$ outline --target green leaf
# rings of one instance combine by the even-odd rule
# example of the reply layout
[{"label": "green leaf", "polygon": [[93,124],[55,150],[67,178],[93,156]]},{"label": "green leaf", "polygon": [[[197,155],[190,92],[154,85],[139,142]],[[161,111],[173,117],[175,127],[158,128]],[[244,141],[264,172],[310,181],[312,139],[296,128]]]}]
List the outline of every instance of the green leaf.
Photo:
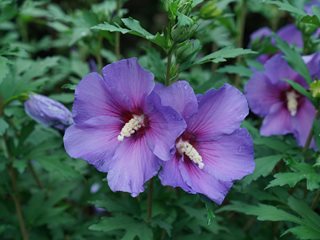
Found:
[{"label": "green leaf", "polygon": [[263,221],[287,221],[300,224],[301,220],[297,217],[283,210],[276,208],[275,206],[263,204],[255,205],[251,205],[236,201],[233,201],[231,204],[221,208],[216,212],[231,211],[233,211],[243,213],[247,215],[252,215],[256,216],[258,220]]},{"label": "green leaf", "polygon": [[296,49],[292,48],[289,44],[281,39],[276,35],[273,35],[276,40],[277,46],[284,54],[285,55],[284,57],[285,59],[292,68],[297,72],[310,84],[312,81],[309,71],[307,67],[302,58]]},{"label": "green leaf", "polygon": [[248,184],[262,176],[265,177],[270,174],[276,165],[283,157],[283,155],[270,155],[272,156],[268,156],[255,159],[256,167],[255,165],[255,170],[253,174],[246,177],[242,182],[246,184]]},{"label": "green leaf", "polygon": [[316,26],[320,26],[320,20],[317,16],[313,15],[314,16],[307,15],[303,17],[302,16],[301,22],[308,24],[311,24]]},{"label": "green leaf", "polygon": [[292,5],[288,2],[286,1],[282,2],[278,1],[267,1],[271,4],[277,5],[278,6],[280,10],[282,10],[295,14],[299,16],[304,16],[307,14],[304,11]]},{"label": "green leaf", "polygon": [[24,159],[16,159],[13,163],[13,167],[16,168],[19,173],[22,174],[25,170],[27,166],[27,161]]},{"label": "green leaf", "polygon": [[291,187],[293,187],[300,181],[305,177],[299,173],[295,172],[288,172],[286,173],[278,173],[274,175],[275,179],[271,181],[267,187],[268,188],[277,186],[281,186],[288,185]]},{"label": "green leaf", "polygon": [[239,76],[246,77],[250,77],[252,73],[252,71],[246,67],[241,65],[228,65],[230,66],[226,66],[217,70],[217,72],[221,73],[238,74]]},{"label": "green leaf", "polygon": [[33,62],[32,63],[25,73],[24,73],[22,77],[23,81],[30,81],[30,80],[43,75],[51,68],[57,65],[59,60],[59,57],[49,57]]},{"label": "green leaf", "polygon": [[149,32],[142,27],[139,22],[139,21],[134,19],[130,17],[131,18],[122,18],[121,20],[127,28],[128,28],[133,31],[133,34],[135,34],[139,36],[143,37],[147,39],[150,39],[154,37],[154,35]]},{"label": "green leaf", "polygon": [[318,18],[318,19],[320,23],[320,7],[314,6],[313,5],[312,10],[314,15]]},{"label": "green leaf", "polygon": [[0,57],[0,86],[2,82],[5,79],[9,73],[9,71],[8,60],[6,58],[2,57]]},{"label": "green leaf", "polygon": [[196,61],[194,64],[201,64],[209,62],[219,63],[220,62],[224,62],[227,60],[225,59],[234,58],[243,55],[250,54],[252,54],[257,53],[249,49],[237,48],[226,47],[208,55]]},{"label": "green leaf", "polygon": [[254,139],[254,144],[259,145],[261,145],[277,151],[281,153],[285,153],[291,149],[291,146],[283,141],[275,137],[262,137]]},{"label": "green leaf", "polygon": [[144,38],[156,44],[164,49],[168,48],[167,47],[165,38],[163,34],[159,34],[158,32],[155,36],[143,28],[138,21],[130,17],[131,18],[122,18],[121,20],[124,24],[125,26],[131,30],[130,33]]},{"label": "green leaf", "polygon": [[299,176],[299,179],[296,179],[300,181],[304,179],[305,179],[307,184],[307,189],[311,191],[312,191],[319,188],[320,186],[320,177],[318,173],[312,165],[305,163],[295,163],[290,165],[291,169]]},{"label": "green leaf", "polygon": [[103,23],[92,27],[90,28],[92,29],[105,31],[112,32],[119,32],[123,34],[125,34],[131,31],[125,28],[119,27],[121,26],[116,26],[106,22]]},{"label": "green leaf", "polygon": [[113,217],[103,218],[96,224],[91,225],[89,228],[90,230],[97,231],[107,232],[117,230],[121,230],[125,233],[124,234],[121,239],[124,240],[134,240],[136,236],[137,237],[142,240],[149,239],[153,239],[153,234],[151,230],[144,222],[138,221],[130,217],[122,215],[118,215]]},{"label": "green leaf", "polygon": [[2,118],[0,118],[0,136],[4,135],[5,131],[7,130],[9,126],[7,122]]},{"label": "green leaf", "polygon": [[119,32],[123,34],[127,34],[128,33],[137,36],[141,37],[150,41],[164,49],[168,48],[167,47],[166,41],[164,35],[159,33],[157,33],[154,35],[149,32],[142,27],[138,21],[130,17],[131,18],[122,18],[121,20],[123,23],[127,28],[124,28],[117,25],[113,25],[105,22],[106,23],[101,24],[91,27],[91,29],[93,29],[111,32]]},{"label": "green leaf", "polygon": [[311,228],[312,228],[318,232],[318,233],[320,237],[320,216],[313,211],[304,201],[300,200],[297,199],[293,197],[289,197],[288,202],[289,207],[297,213],[303,218],[303,223]]},{"label": "green leaf", "polygon": [[299,226],[288,229],[283,235],[284,235],[288,233],[292,233],[294,235],[299,239],[304,240],[319,240],[320,238],[320,232],[316,231],[315,230],[305,226]]},{"label": "green leaf", "polygon": [[70,180],[77,178],[81,176],[80,173],[68,165],[62,162],[61,160],[54,156],[44,156],[41,158],[40,156],[37,160],[42,167],[47,171],[55,178],[61,179]]},{"label": "green leaf", "polygon": [[301,94],[305,96],[311,101],[313,101],[314,100],[310,92],[309,92],[302,86],[298,83],[291,80],[286,80],[293,88]]}]

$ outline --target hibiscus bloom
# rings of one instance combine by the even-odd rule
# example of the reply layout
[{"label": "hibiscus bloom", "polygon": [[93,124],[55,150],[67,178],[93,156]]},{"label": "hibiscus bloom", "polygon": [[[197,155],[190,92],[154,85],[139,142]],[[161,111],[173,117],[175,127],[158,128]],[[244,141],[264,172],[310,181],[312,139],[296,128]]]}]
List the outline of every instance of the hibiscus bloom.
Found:
[{"label": "hibiscus bloom", "polygon": [[209,90],[204,95],[196,97],[192,89],[188,83],[184,81],[179,81],[168,87],[157,86],[156,91],[161,97],[162,104],[172,106],[175,110],[181,114],[187,123],[187,127],[183,134],[177,138],[175,153],[170,161],[163,162],[162,169],[159,174],[162,184],[181,188],[190,193],[198,193],[203,194],[217,203],[221,204],[231,186],[233,181],[241,178],[253,172],[254,168],[252,139],[246,129],[241,129],[240,125],[243,120],[248,114],[248,106],[245,98],[242,93],[233,87],[227,84],[217,90]]},{"label": "hibiscus bloom", "polygon": [[172,108],[162,106],[158,95],[152,91],[155,85],[153,75],[139,66],[136,58],[132,58],[119,61],[104,67],[102,71],[102,77],[97,73],[91,73],[82,79],[76,89],[73,110],[75,124],[67,129],[64,138],[65,148],[69,155],[75,158],[81,158],[93,165],[100,171],[108,172],[107,179],[111,190],[130,192],[132,196],[136,196],[144,190],[143,184],[157,173],[160,166],[160,160],[169,160],[177,138],[185,128],[185,121]]},{"label": "hibiscus bloom", "polygon": [[37,122],[45,126],[52,127],[61,130],[63,130],[68,127],[73,123],[72,114],[64,105],[59,102],[45,96],[37,94],[30,94],[29,99],[24,103],[24,107],[27,114],[33,119]]},{"label": "hibiscus bloom", "polygon": [[[264,71],[261,72],[257,71],[253,74],[246,86],[246,94],[251,110],[256,114],[264,118],[260,131],[261,135],[267,136],[276,135],[282,135],[290,133],[294,135],[297,140],[299,145],[303,146],[305,143],[309,132],[312,126],[313,120],[315,116],[315,109],[312,104],[307,98],[296,91],[286,82],[286,78],[292,80],[307,88],[308,86],[304,79],[290,67],[280,54],[274,56],[264,64]],[[310,56],[304,57],[306,63],[313,78],[320,76],[320,71],[319,67],[320,59],[318,53]]]}]

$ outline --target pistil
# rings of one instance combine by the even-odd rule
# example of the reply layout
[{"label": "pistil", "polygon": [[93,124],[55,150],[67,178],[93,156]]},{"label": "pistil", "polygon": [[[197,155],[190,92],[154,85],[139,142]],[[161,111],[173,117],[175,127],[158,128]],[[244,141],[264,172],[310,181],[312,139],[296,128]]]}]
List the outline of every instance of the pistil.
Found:
[{"label": "pistil", "polygon": [[287,107],[289,111],[291,116],[295,116],[297,113],[298,103],[298,99],[299,95],[294,91],[290,91],[286,93],[287,101]]},{"label": "pistil", "polygon": [[144,126],[144,115],[133,115],[133,117],[125,124],[121,130],[121,131],[117,138],[119,142],[120,141],[123,141],[125,137],[129,137],[131,136],[142,127]]},{"label": "pistil", "polygon": [[201,169],[205,168],[204,167],[204,164],[201,156],[197,150],[187,141],[183,141],[181,138],[178,143],[177,142],[176,147],[179,153],[182,155],[184,154]]}]

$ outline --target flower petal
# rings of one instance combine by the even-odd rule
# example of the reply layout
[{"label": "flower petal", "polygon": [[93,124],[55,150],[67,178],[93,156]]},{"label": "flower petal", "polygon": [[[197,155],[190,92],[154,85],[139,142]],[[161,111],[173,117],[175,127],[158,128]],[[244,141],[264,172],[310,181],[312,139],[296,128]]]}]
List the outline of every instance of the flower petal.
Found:
[{"label": "flower petal", "polygon": [[71,157],[76,158],[81,158],[87,161],[91,164],[95,166],[99,170],[105,172],[108,170],[108,164],[110,160],[114,153],[115,149],[118,145],[117,135],[119,134],[121,122],[117,118],[104,116],[90,119],[80,125],[73,125],[66,130],[64,137],[64,145],[67,152]]},{"label": "flower petal", "polygon": [[102,69],[103,76],[107,84],[111,91],[115,91],[120,93],[130,99],[129,105],[131,110],[139,109],[143,103],[145,97],[150,94],[154,87],[154,78],[153,74],[147,71],[140,66],[136,58],[132,58],[128,59],[124,59],[106,66]]},{"label": "flower petal", "polygon": [[232,185],[232,182],[223,182],[218,180],[214,177],[206,172],[198,168],[197,166],[190,162],[185,161],[180,163],[180,169],[182,176],[184,180],[191,188],[195,192],[206,195],[209,198],[218,204],[221,204]]},{"label": "flower petal", "polygon": [[151,151],[148,146],[146,137],[142,137],[140,138],[128,138],[123,141],[117,149],[111,161],[110,165],[110,169],[107,176],[108,183],[112,191],[119,191],[130,192],[133,197],[137,196],[144,191],[144,183],[157,174],[160,167],[159,161],[155,155]]},{"label": "flower petal", "polygon": [[191,193],[196,193],[186,184],[181,175],[179,166],[179,162],[183,161],[183,157],[181,155],[175,154],[172,160],[166,161],[161,161],[162,163],[162,168],[159,174],[159,177],[161,181],[162,185],[166,186],[179,187],[183,189],[185,191]]},{"label": "flower petal", "polygon": [[320,66],[319,68],[320,62],[320,54],[318,53],[314,53],[314,54],[302,57],[307,66],[310,73],[312,79],[319,79],[320,77]]},{"label": "flower petal", "polygon": [[101,76],[97,73],[90,73],[81,80],[78,85],[75,91],[75,99],[73,107],[73,111],[74,119],[76,123],[80,123],[85,121],[93,117],[104,116],[119,116],[124,108],[128,104],[128,100],[118,98],[115,96],[120,95],[114,93],[113,96]]},{"label": "flower petal", "polygon": [[303,40],[301,32],[297,28],[294,24],[288,24],[280,29],[277,33],[278,36],[283,40],[290,44],[296,45],[298,47],[302,48],[303,46]]},{"label": "flower petal", "polygon": [[288,88],[289,85],[286,81],[286,79],[294,80],[298,75],[288,64],[283,58],[283,55],[280,54],[276,54],[266,62],[264,66],[265,68],[265,72],[266,76],[270,79],[271,83],[276,84],[283,89]]},{"label": "flower petal", "polygon": [[185,119],[188,118],[196,112],[198,108],[198,102],[195,94],[192,88],[187,81],[178,81],[167,87],[162,86],[164,85],[157,84],[155,90],[156,94],[157,92],[161,98],[161,103],[165,106],[170,106],[185,118]]},{"label": "flower petal", "polygon": [[253,144],[252,140],[250,135],[246,129],[240,129],[229,135],[225,135],[218,139],[214,141],[206,142],[199,142],[196,147],[203,159],[204,164],[204,168],[203,170],[214,176],[217,179],[224,181],[231,181],[240,179],[249,174],[253,173],[255,165],[254,161]]},{"label": "flower petal", "polygon": [[160,97],[154,92],[147,97],[146,103],[144,108],[144,112],[148,117],[149,127],[145,133],[148,140],[148,144],[153,153],[162,160],[166,161],[172,159],[172,155],[174,154],[175,146],[176,139],[182,134],[186,127],[186,124],[181,115],[174,110],[170,107],[163,106],[162,107]]},{"label": "flower petal", "polygon": [[262,126],[260,130],[260,134],[264,136],[278,135],[282,135],[290,133],[293,133],[293,123],[292,118],[284,103],[277,103],[271,107],[270,112],[265,118],[263,122]]},{"label": "flower petal", "polygon": [[250,42],[251,44],[255,41],[261,42],[263,39],[263,38],[271,36],[272,32],[272,30],[271,29],[267,27],[262,27],[264,28],[261,28],[257,30],[250,35]]},{"label": "flower petal", "polygon": [[304,146],[309,133],[312,126],[316,111],[313,105],[305,98],[300,106],[296,116],[294,120],[293,126],[295,131],[295,136],[300,146]]},{"label": "flower petal", "polygon": [[248,102],[251,109],[256,115],[264,116],[268,114],[273,104],[281,102],[281,88],[277,87],[278,86],[271,83],[264,73],[260,72],[255,72],[250,79],[247,84],[245,89]]},{"label": "flower petal", "polygon": [[187,122],[188,127],[187,131],[192,133],[196,136],[199,141],[211,140],[216,138],[223,134],[229,134],[239,128],[242,121],[248,114],[248,105],[246,99],[242,93],[234,87],[226,83],[223,87],[217,90],[209,90],[205,95],[200,98],[199,107],[197,114],[193,115]]}]

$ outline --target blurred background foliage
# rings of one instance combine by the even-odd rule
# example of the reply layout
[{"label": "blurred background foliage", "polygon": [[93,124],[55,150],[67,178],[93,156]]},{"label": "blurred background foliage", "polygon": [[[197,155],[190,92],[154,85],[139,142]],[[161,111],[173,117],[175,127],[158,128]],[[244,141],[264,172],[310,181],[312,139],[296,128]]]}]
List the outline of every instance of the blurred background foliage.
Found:
[{"label": "blurred background foliage", "polygon": [[[316,9],[309,15],[303,10],[308,1],[208,0],[165,0],[161,1],[135,0],[76,1],[22,0],[0,0],[0,208],[0,239],[215,239],[219,240],[244,239],[266,240],[275,239],[320,239],[319,172],[320,160],[318,153],[311,150],[302,151],[291,136],[261,138],[258,129],[262,121],[251,114],[244,124],[253,136],[255,146],[256,170],[254,174],[237,183],[227,197],[222,206],[217,206],[202,196],[189,195],[178,189],[162,187],[155,178],[152,219],[147,221],[147,191],[136,198],[132,198],[126,193],[112,193],[104,180],[105,176],[83,161],[69,158],[64,150],[62,140],[63,133],[37,124],[24,113],[23,102],[30,92],[37,92],[57,100],[72,108],[74,87],[84,75],[118,59],[136,56],[144,67],[152,71],[159,82],[171,82],[177,79],[187,79],[199,94],[213,87],[218,87],[227,81],[242,90],[254,68],[262,67],[256,59],[258,54],[279,51],[267,41],[256,45],[250,43],[250,34],[261,27],[268,26],[274,31],[289,23],[295,23],[304,36],[304,48],[293,50],[302,55],[319,51],[319,39],[311,37],[315,30],[320,27],[320,10]],[[253,48],[254,52],[242,48]]]}]

